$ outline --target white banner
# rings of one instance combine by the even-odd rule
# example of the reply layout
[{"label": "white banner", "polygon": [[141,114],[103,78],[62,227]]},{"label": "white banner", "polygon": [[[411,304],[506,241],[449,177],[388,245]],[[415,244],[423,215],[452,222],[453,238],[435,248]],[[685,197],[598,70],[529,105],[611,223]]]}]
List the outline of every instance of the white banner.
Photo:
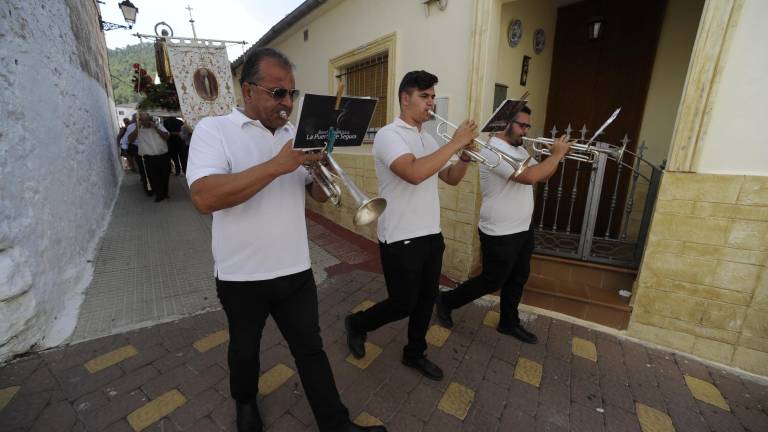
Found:
[{"label": "white banner", "polygon": [[182,113],[186,123],[193,127],[204,117],[229,114],[236,105],[231,71],[225,44],[213,45],[199,39],[196,43],[174,43],[168,40],[167,45],[172,71]]}]

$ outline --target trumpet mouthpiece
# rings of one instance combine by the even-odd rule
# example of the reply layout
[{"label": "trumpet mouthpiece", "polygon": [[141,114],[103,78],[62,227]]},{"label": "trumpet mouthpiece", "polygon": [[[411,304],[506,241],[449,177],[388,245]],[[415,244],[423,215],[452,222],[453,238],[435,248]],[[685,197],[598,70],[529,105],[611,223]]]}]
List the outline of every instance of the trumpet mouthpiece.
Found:
[{"label": "trumpet mouthpiece", "polygon": [[283,119],[287,120],[288,118],[288,114],[285,110],[279,112],[279,116]]}]

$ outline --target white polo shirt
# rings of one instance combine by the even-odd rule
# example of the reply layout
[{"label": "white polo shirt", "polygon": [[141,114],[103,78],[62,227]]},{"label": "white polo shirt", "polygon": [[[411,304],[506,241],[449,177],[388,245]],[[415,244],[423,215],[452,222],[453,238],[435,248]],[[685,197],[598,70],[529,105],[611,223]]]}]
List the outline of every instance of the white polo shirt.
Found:
[{"label": "white polo shirt", "polygon": [[153,129],[140,127],[136,139],[134,143],[138,148],[139,155],[144,156],[155,156],[164,154],[168,152],[167,141],[157,132],[159,131]]},{"label": "white polo shirt", "polygon": [[[266,280],[297,273],[311,268],[305,218],[305,186],[313,180],[302,166],[293,172],[278,177],[248,200],[234,207],[213,212],[212,247],[215,264],[215,274],[220,280],[235,281],[249,281]],[[231,114],[203,119],[197,125],[192,136],[188,162],[187,179],[190,186],[197,180],[208,175],[238,173],[273,158],[295,134],[293,126],[288,123],[273,134],[258,121],[251,119],[235,108]]]},{"label": "white polo shirt", "polygon": [[[534,203],[532,186],[519,183],[509,180],[515,171],[509,164],[502,162],[496,167],[491,169],[481,164],[480,169],[480,182],[483,199],[480,214],[479,228],[485,234],[498,236],[518,233],[529,230],[533,211]],[[524,158],[529,156],[527,150],[521,146],[513,146],[499,138],[493,137],[488,143],[517,158]],[[483,148],[480,153],[492,161],[497,158],[488,150]],[[532,159],[529,166],[536,165],[536,161]]]},{"label": "white polo shirt", "polygon": [[417,159],[431,154],[440,148],[432,136],[398,118],[391,123],[380,129],[375,136],[373,147],[374,163],[379,185],[379,195],[387,200],[387,207],[378,220],[378,238],[381,242],[390,243],[421,236],[440,233],[440,207],[438,193],[438,174],[434,175],[417,185],[412,185],[395,174],[390,168],[393,161],[405,154],[412,153]]}]

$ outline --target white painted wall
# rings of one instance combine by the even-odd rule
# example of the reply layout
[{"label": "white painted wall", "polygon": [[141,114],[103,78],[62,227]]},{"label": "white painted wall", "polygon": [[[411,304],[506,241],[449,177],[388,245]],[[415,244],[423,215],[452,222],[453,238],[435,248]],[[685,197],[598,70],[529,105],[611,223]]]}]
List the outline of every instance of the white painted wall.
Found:
[{"label": "white painted wall", "polygon": [[114,107],[107,90],[110,84],[106,67],[106,49],[98,24],[95,3],[87,1],[30,2],[23,0],[4,0],[0,9],[0,362],[26,350],[53,346],[62,342],[73,330],[82,295],[91,277],[95,245],[107,223],[118,185],[120,172],[116,156]]},{"label": "white painted wall", "polygon": [[709,115],[709,123],[701,141],[694,164],[694,171],[701,173],[768,176],[768,140],[765,125],[768,118],[768,50],[765,45],[768,40],[768,2],[761,0],[745,0],[743,9],[737,22],[730,45],[725,48],[722,61],[724,67],[715,93],[709,97],[714,97],[714,107]]},{"label": "white painted wall", "polygon": [[[397,86],[405,73],[412,70],[424,69],[438,76],[437,95],[449,97],[449,116],[457,123],[466,116],[468,77],[471,67],[469,63],[473,6],[473,2],[467,0],[451,1],[445,11],[439,11],[436,6],[431,6],[427,17],[423,2],[411,0],[346,0],[327,3],[269,45],[284,51],[296,65],[295,75],[297,86],[304,92],[329,93],[328,60],[391,33],[397,32],[397,56],[388,60],[395,63],[395,88],[389,89],[390,99],[394,104],[394,116],[399,114],[397,103]],[[303,36],[304,29],[309,29],[309,40],[304,43]]]},{"label": "white painted wall", "polygon": [[[495,82],[508,85],[508,98],[516,99],[526,91],[530,92],[528,106],[534,111],[531,119],[532,129],[529,133],[530,136],[550,136],[544,129],[547,110],[547,100],[551,73],[557,16],[557,6],[555,2],[547,0],[520,0],[503,4],[501,8],[501,17],[497,57],[498,61],[495,73]],[[513,48],[508,44],[507,33],[508,26],[513,19],[521,19],[523,26],[523,35],[519,44]],[[533,45],[533,34],[538,27],[545,31],[545,47],[542,53],[536,55]],[[521,86],[519,82],[524,54],[531,57],[526,86]]]}]

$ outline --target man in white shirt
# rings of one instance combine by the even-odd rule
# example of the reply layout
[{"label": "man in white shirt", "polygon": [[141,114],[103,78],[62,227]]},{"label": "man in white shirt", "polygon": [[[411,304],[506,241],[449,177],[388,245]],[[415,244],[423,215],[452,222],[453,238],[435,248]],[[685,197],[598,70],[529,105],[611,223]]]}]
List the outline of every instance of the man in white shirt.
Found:
[{"label": "man in white shirt", "polygon": [[271,48],[260,48],[250,54],[244,63],[241,79],[244,110],[235,109],[228,115],[203,119],[194,130],[186,174],[194,204],[201,213],[213,213],[212,240],[217,292],[228,320],[230,337],[228,358],[231,394],[235,402],[238,432],[262,431],[263,427],[257,404],[260,363],[259,354],[261,337],[266,318],[271,314],[288,343],[309,403],[321,432],[374,430],[385,431],[384,427],[361,427],[350,422],[348,409],[341,402],[319,332],[317,292],[311,269],[304,211],[306,191],[319,202],[328,199],[301,164],[319,160],[322,155],[310,155],[292,148],[295,129],[286,121],[298,92],[295,88],[293,66],[285,55]]},{"label": "man in white shirt", "polygon": [[[515,337],[526,343],[537,343],[537,337],[521,325],[518,313],[518,307],[530,269],[530,261],[534,246],[534,234],[530,227],[534,204],[532,184],[548,180],[556,171],[559,163],[568,151],[567,136],[563,135],[555,141],[551,149],[552,155],[539,164],[532,161],[528,168],[517,176],[510,165],[502,162],[496,168],[480,167],[481,190],[483,195],[479,226],[482,255],[482,274],[466,281],[454,290],[441,293],[436,300],[437,316],[442,325],[448,328],[453,326],[451,311],[490,293],[501,290],[499,332]],[[525,105],[499,137],[491,138],[490,144],[520,160],[524,160],[530,154],[521,146],[523,138],[530,127],[530,109]],[[493,160],[494,156],[486,148],[482,154]]]},{"label": "man in white shirt", "polygon": [[170,168],[170,161],[166,139],[168,138],[168,132],[163,129],[157,127],[152,118],[147,112],[140,112],[138,118],[138,124],[135,130],[133,130],[129,136],[129,142],[135,144],[138,148],[138,157],[142,159],[148,182],[155,196],[155,202],[159,202],[168,198],[168,187]]},{"label": "man in white shirt", "polygon": [[413,71],[406,74],[401,82],[398,93],[401,113],[397,119],[377,132],[373,147],[375,168],[379,183],[379,195],[387,200],[387,209],[378,220],[378,235],[382,265],[388,294],[388,298],[366,310],[348,316],[345,321],[348,346],[354,357],[364,357],[366,334],[390,322],[409,317],[408,342],[404,349],[402,363],[417,370],[429,379],[440,380],[444,377],[442,370],[424,356],[427,346],[425,338],[438,289],[443,253],[445,247],[440,227],[440,206],[438,196],[438,178],[451,185],[457,185],[466,173],[469,156],[465,154],[453,164],[447,163],[452,156],[471,144],[477,133],[477,125],[472,121],[462,122],[449,143],[439,147],[433,137],[422,130],[422,124],[431,118],[429,112],[434,109],[436,75],[423,71]]}]

